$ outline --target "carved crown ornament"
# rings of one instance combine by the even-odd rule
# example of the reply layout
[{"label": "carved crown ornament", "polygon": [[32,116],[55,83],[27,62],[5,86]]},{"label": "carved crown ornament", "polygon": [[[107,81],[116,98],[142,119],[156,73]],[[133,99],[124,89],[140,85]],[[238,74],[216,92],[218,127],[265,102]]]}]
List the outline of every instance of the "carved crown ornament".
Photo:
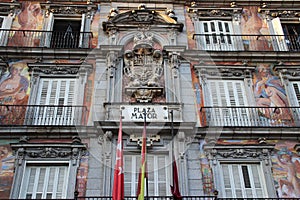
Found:
[{"label": "carved crown ornament", "polygon": [[215,78],[220,77],[227,78],[225,77],[232,78],[247,78],[251,77],[252,72],[254,72],[255,68],[255,66],[242,66],[244,65],[238,66],[211,66],[195,65],[194,67],[198,76],[213,77]]},{"label": "carved crown ornament", "polygon": [[176,30],[180,32],[183,30],[183,23],[177,22],[177,18],[175,16],[175,12],[169,9],[165,11],[158,11],[151,9],[149,9],[143,4],[136,9],[131,10],[120,13],[118,9],[112,8],[108,17],[108,20],[103,22],[102,26],[104,31],[108,33],[113,30],[122,30],[135,29],[143,27],[149,27],[151,30],[156,29],[164,30],[165,29],[171,29]]},{"label": "carved crown ornament", "polygon": [[163,74],[163,65],[162,67],[163,58],[162,51],[157,49],[152,48],[154,44],[153,37],[153,33],[146,31],[140,31],[135,35],[133,40],[134,44],[132,50],[126,50],[124,54],[124,74],[128,80],[125,86],[125,91],[126,95],[134,98],[138,102],[151,102],[153,98],[159,96],[163,94],[163,85],[160,84],[160,80]]},{"label": "carved crown ornament", "polygon": [[264,14],[273,18],[279,17],[282,18],[297,18],[297,20],[300,16],[300,8],[281,8],[280,7],[276,8],[268,8],[267,6],[265,7],[260,7],[258,10],[258,12]]},{"label": "carved crown ornament", "polygon": [[81,158],[85,153],[86,149],[85,145],[75,139],[74,138],[72,143],[56,143],[58,144],[53,143],[49,144],[50,143],[31,143],[30,144],[28,140],[24,141],[21,141],[18,143],[11,144],[12,150],[13,148],[13,153],[15,156],[18,161],[19,159],[19,164],[21,164],[22,160],[27,159],[56,159],[73,160],[77,160]]},{"label": "carved crown ornament", "polygon": [[92,72],[92,65],[90,64],[85,63],[67,64],[62,63],[58,64],[48,63],[29,63],[28,66],[29,68],[29,72],[39,73],[43,73],[49,75],[75,75],[81,72],[85,72],[90,73]]},{"label": "carved crown ornament", "polygon": [[228,159],[237,159],[241,160],[246,159],[251,159],[268,160],[270,157],[274,148],[274,145],[263,144],[262,146],[261,144],[255,145],[222,145],[214,144],[216,145],[209,144],[205,145],[204,146],[205,153],[209,160]]},{"label": "carved crown ornament", "polygon": [[194,17],[217,17],[232,17],[237,15],[238,14],[242,13],[243,8],[241,7],[239,8],[235,2],[232,2],[229,6],[225,8],[217,7],[206,7],[198,5],[196,2],[192,2],[190,7],[187,8],[187,12],[194,15]]},{"label": "carved crown ornament", "polygon": [[41,7],[41,8],[46,10],[46,17],[51,11],[51,13],[64,15],[81,14],[85,14],[83,13],[89,14],[93,11],[97,9],[97,6],[92,3],[91,1],[87,1],[86,4],[74,4],[76,3],[69,4],[65,4],[53,3],[50,1],[45,2],[47,3],[40,3]]},{"label": "carved crown ornament", "polygon": [[275,65],[274,68],[275,71],[279,71],[282,75],[287,76],[291,78],[300,78],[300,66],[298,65]]},{"label": "carved crown ornament", "polygon": [[9,14],[12,15],[21,7],[21,3],[13,1],[11,2],[0,2],[0,15],[3,15],[4,16]]}]

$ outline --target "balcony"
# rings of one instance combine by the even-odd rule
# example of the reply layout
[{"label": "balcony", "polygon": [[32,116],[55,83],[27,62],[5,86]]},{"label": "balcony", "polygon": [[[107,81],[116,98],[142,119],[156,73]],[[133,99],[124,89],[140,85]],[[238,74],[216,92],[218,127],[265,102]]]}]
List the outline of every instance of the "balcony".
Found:
[{"label": "balcony", "polygon": [[192,39],[196,39],[197,47],[199,50],[214,51],[273,51],[294,52],[300,52],[300,37],[296,35],[247,35],[225,34],[194,34]]},{"label": "balcony", "polygon": [[300,107],[229,107],[215,106],[213,107],[202,107],[200,110],[200,118],[202,126],[231,127],[300,127]]},{"label": "balcony", "polygon": [[82,125],[86,125],[87,121],[87,108],[83,106],[66,106],[44,105],[0,105],[0,126],[8,126],[23,125],[30,126],[28,125],[37,126],[67,126]]},{"label": "balcony", "polygon": [[66,32],[48,31],[26,30],[8,30],[2,29],[4,30],[0,30],[0,46],[15,47],[35,47],[58,48],[62,48],[60,49],[67,48],[92,48],[92,38],[93,36],[91,32]]},{"label": "balcony", "polygon": [[[300,198],[221,198],[214,196],[182,196],[182,200],[297,200]],[[68,199],[71,200],[112,200],[112,197],[108,196],[92,196],[88,197],[76,197],[73,199]],[[174,197],[172,196],[150,196],[146,197],[145,195],[144,199],[147,200],[174,200]],[[125,200],[136,200],[139,198],[135,197],[129,197],[125,196],[124,199]]]}]

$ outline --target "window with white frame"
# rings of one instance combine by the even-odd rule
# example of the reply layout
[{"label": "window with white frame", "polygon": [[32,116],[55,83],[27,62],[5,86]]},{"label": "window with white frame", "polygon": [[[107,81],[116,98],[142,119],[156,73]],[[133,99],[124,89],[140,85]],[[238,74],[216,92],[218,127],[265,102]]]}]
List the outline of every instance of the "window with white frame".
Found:
[{"label": "window with white frame", "polygon": [[40,82],[35,105],[39,105],[39,109],[36,110],[35,119],[35,124],[63,125],[71,125],[73,122],[74,114],[74,110],[72,106],[74,102],[76,95],[76,90],[77,86],[76,85],[77,79],[73,78],[44,78],[40,78]]},{"label": "window with white frame", "polygon": [[198,34],[197,37],[198,45],[199,43],[198,48],[205,50],[236,50],[234,39],[236,39],[232,37],[233,31],[232,21],[212,20],[210,21],[200,21],[196,23],[196,29]]},{"label": "window with white frame", "polygon": [[242,80],[218,80],[210,79],[207,83],[206,93],[210,95],[206,99],[206,105],[212,106],[211,114],[212,114],[210,123],[212,123],[215,125],[246,125],[249,116],[247,109],[243,107],[248,105],[247,98],[245,90],[244,81]]},{"label": "window with white frame", "polygon": [[271,22],[273,30],[272,30],[276,36],[276,39],[272,41],[276,41],[276,43],[272,45],[277,46],[277,50],[282,51],[299,51],[300,49],[300,26],[299,22],[283,21],[278,17],[272,19]]},{"label": "window with white frame", "polygon": [[223,197],[244,198],[261,198],[266,196],[265,187],[264,189],[265,182],[263,178],[263,173],[261,167],[259,163],[220,163],[223,183],[222,191]]},{"label": "window with white frame", "polygon": [[81,48],[81,47],[85,48],[89,47],[89,40],[91,36],[89,28],[91,22],[90,18],[86,17],[86,14],[79,15],[78,17],[66,17],[62,18],[56,16],[51,12],[45,24],[45,28],[48,32],[46,35],[44,45],[48,47],[55,48]]},{"label": "window with white frame", "polygon": [[[147,164],[148,186],[148,194],[151,196],[165,196],[170,194],[169,189],[170,191],[170,186],[168,174],[168,157],[165,155],[161,155],[147,154]],[[137,190],[138,181],[140,166],[140,155],[124,155],[124,178],[125,196],[136,196]]]},{"label": "window with white frame", "polygon": [[22,181],[20,193],[20,198],[33,199],[61,199],[66,198],[68,181],[68,164],[61,165],[63,164],[57,165],[51,165],[49,162],[48,165],[42,164],[37,165],[32,163],[27,165],[25,169],[24,177]]},{"label": "window with white frame", "polygon": [[291,94],[292,104],[296,106],[300,106],[300,81],[291,81],[290,83],[291,87],[292,95]]}]

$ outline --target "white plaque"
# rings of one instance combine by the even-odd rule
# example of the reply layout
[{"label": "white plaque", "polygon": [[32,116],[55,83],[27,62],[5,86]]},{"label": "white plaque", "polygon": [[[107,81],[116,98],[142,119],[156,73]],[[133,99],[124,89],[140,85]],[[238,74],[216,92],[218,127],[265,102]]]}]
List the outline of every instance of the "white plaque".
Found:
[{"label": "white plaque", "polygon": [[144,122],[144,117],[146,114],[146,122],[163,122],[168,121],[168,110],[167,106],[155,105],[149,105],[145,106],[139,105],[123,105],[125,106],[121,106],[122,116],[123,117],[122,121]]}]

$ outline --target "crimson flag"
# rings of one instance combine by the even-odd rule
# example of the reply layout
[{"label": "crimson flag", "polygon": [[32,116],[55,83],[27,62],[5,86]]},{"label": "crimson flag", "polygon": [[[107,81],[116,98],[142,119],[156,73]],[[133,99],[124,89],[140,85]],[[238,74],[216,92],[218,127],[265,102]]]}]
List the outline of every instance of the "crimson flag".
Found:
[{"label": "crimson flag", "polygon": [[124,182],[123,163],[123,154],[122,135],[122,118],[120,118],[120,124],[119,129],[117,146],[116,153],[116,160],[114,172],[114,177],[113,192],[112,196],[113,200],[123,200],[124,198]]},{"label": "crimson flag", "polygon": [[177,168],[176,161],[173,155],[172,169],[173,173],[173,185],[170,185],[171,188],[171,192],[173,196],[173,199],[178,200],[182,200],[182,197],[180,193],[179,186],[179,182]]},{"label": "crimson flag", "polygon": [[142,141],[141,158],[141,164],[139,176],[138,183],[137,194],[138,200],[144,200],[145,185],[146,171],[146,123],[144,123],[144,127],[142,135]]}]

